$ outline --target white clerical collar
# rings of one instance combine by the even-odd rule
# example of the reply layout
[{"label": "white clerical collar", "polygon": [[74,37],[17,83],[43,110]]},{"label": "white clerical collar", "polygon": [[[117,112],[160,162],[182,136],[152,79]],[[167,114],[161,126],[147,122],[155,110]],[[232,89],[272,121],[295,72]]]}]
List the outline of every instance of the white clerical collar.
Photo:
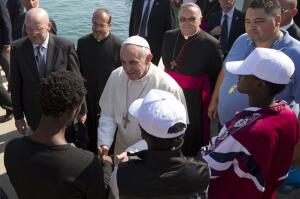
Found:
[{"label": "white clerical collar", "polygon": [[228,19],[231,19],[233,17],[234,9],[234,5],[231,10],[226,13],[225,12],[222,11],[222,18],[223,18],[225,14],[226,14]]},{"label": "white clerical collar", "polygon": [[93,33],[93,37],[97,40],[95,41],[100,42],[108,37],[110,33],[110,31],[108,31],[106,35],[101,39],[97,39],[94,35]]},{"label": "white clerical collar", "polygon": [[193,35],[187,36],[183,35],[184,39],[186,40],[191,37],[195,36],[200,30],[196,31]]},{"label": "white clerical collar", "polygon": [[280,28],[286,30],[290,28],[294,23],[293,18],[289,24],[282,27]]},{"label": "white clerical collar", "polygon": [[49,41],[49,32],[45,40],[42,44],[33,44],[35,43],[32,44],[34,49],[36,49],[36,47],[41,46],[45,49],[47,49]]}]

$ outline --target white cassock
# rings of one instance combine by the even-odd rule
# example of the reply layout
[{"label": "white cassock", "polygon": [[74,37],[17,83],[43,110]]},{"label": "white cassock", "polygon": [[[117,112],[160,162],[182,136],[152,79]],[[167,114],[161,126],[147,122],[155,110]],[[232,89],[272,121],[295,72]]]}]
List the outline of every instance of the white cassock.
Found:
[{"label": "white cassock", "polygon": [[[151,89],[158,89],[170,92],[180,101],[186,106],[185,99],[182,89],[180,87],[173,78],[154,65],[152,63],[146,75],[140,79],[136,80],[130,80],[124,71],[122,66],[116,69],[110,75],[100,99],[99,103],[101,110],[101,115],[99,120],[98,133],[98,146],[105,145],[109,147],[112,145],[116,129],[117,129],[116,141],[114,150],[114,154],[119,154],[125,151],[130,146],[142,139],[139,125],[137,120],[132,117],[128,112],[128,108],[133,101],[139,98],[143,98]],[[126,122],[126,115],[127,113],[129,122]]]}]

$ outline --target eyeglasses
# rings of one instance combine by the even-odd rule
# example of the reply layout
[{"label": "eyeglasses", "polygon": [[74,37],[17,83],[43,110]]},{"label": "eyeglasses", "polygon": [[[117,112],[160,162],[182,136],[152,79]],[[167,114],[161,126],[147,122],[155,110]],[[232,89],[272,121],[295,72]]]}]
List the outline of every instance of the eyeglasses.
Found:
[{"label": "eyeglasses", "polygon": [[285,8],[281,8],[281,13],[285,13],[289,11],[291,9]]},{"label": "eyeglasses", "polygon": [[180,17],[179,20],[179,22],[184,23],[186,22],[195,23],[197,19],[194,17],[186,18],[184,17]]}]

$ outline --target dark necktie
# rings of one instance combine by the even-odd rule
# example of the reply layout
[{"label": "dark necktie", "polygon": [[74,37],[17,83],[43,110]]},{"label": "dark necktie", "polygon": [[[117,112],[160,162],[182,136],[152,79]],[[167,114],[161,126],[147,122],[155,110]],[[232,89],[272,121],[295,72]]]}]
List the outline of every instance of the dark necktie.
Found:
[{"label": "dark necktie", "polygon": [[140,26],[139,34],[141,37],[145,37],[146,35],[146,30],[148,19],[150,8],[150,1],[152,0],[143,0],[145,1],[143,2],[148,1],[145,9],[143,15],[142,20]]},{"label": "dark necktie", "polygon": [[38,70],[40,77],[43,78],[45,77],[45,72],[46,68],[44,60],[43,51],[43,47],[40,45],[36,47],[37,51],[37,58],[36,56]]},{"label": "dark necktie", "polygon": [[221,26],[222,30],[221,29],[220,45],[224,48],[225,48],[228,40],[228,28],[227,17],[228,17],[226,14],[223,16],[224,20],[223,18],[222,28]]}]

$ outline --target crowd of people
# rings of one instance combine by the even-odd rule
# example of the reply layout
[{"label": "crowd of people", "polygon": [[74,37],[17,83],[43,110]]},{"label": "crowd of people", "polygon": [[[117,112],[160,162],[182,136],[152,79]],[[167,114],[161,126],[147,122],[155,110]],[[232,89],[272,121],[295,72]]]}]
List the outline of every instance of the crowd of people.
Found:
[{"label": "crowd of people", "polygon": [[[45,198],[155,198],[178,199],[188,198],[211,199],[258,198],[267,199],[299,197],[300,180],[292,181],[300,178],[299,106],[300,98],[300,32],[297,19],[298,5],[296,0],[251,0],[243,12],[235,8],[235,0],[199,0],[195,1],[165,0],[133,0],[129,26],[129,37],[123,42],[111,31],[113,17],[106,8],[98,8],[91,14],[92,32],[78,39],[77,48],[68,40],[58,35],[54,20],[49,17],[47,11],[39,6],[39,0],[0,0],[0,46],[2,50],[0,62],[8,81],[8,91],[0,83],[0,106],[6,110],[6,115],[0,117],[1,124],[14,117],[17,131],[25,136],[10,141],[6,146],[4,161],[8,176],[20,199]],[[71,134],[76,141],[68,139]]]}]

